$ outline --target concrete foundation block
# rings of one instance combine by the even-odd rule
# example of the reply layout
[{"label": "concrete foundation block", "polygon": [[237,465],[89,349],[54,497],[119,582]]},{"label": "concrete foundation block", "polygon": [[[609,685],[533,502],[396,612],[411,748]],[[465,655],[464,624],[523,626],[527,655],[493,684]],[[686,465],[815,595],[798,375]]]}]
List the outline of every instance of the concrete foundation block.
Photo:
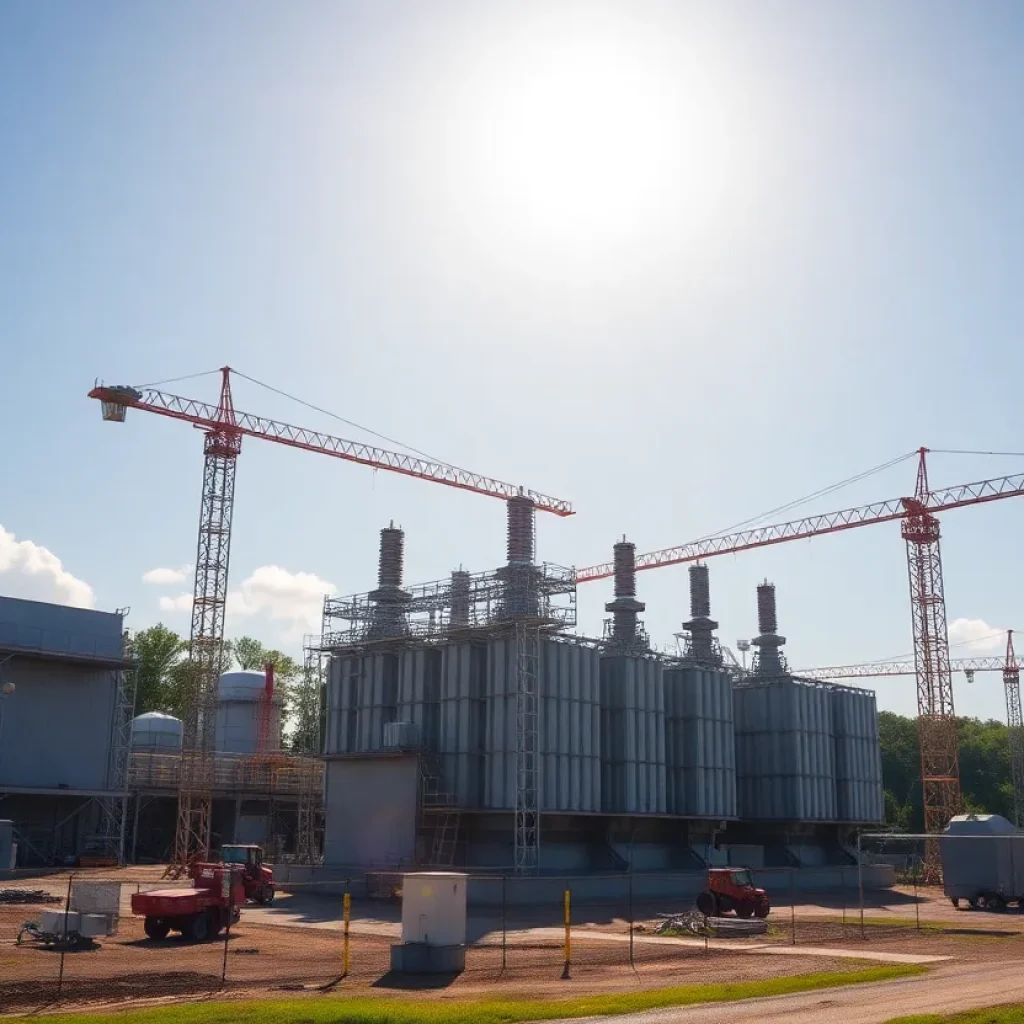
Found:
[{"label": "concrete foundation block", "polygon": [[466,950],[464,945],[433,946],[422,943],[406,943],[391,945],[391,971],[412,974],[457,974],[465,971],[465,956]]}]

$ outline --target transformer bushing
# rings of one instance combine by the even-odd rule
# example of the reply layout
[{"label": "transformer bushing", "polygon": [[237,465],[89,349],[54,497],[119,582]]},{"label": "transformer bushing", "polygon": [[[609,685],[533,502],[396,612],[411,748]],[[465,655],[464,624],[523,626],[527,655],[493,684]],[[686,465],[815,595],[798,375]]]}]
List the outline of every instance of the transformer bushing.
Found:
[{"label": "transformer bushing", "polygon": [[378,587],[368,595],[375,605],[374,612],[367,634],[369,638],[377,639],[394,636],[398,637],[409,633],[404,608],[411,596],[401,588],[404,563],[404,530],[394,527],[393,520],[390,525],[380,531]]},{"label": "transformer bushing", "polygon": [[500,570],[505,585],[504,614],[506,618],[532,617],[538,614],[539,606],[535,562],[535,502],[522,494],[507,500],[507,565]]},{"label": "transformer bushing", "polygon": [[605,610],[612,614],[610,644],[625,648],[645,646],[638,627],[638,613],[645,611],[645,604],[636,599],[635,545],[624,539],[615,544],[613,550],[614,574],[614,600],[605,605]]},{"label": "transformer bushing", "polygon": [[753,667],[754,675],[765,678],[772,678],[784,675],[788,667],[780,649],[786,642],[786,638],[777,633],[776,597],[774,585],[764,581],[757,589],[758,624],[760,635],[752,640],[752,644],[757,648]]},{"label": "transformer bushing", "polygon": [[718,622],[710,618],[711,610],[708,566],[702,562],[689,565],[690,619],[683,623],[683,627],[689,634],[686,656],[695,661],[707,664],[722,665],[721,650],[713,632],[718,628]]}]

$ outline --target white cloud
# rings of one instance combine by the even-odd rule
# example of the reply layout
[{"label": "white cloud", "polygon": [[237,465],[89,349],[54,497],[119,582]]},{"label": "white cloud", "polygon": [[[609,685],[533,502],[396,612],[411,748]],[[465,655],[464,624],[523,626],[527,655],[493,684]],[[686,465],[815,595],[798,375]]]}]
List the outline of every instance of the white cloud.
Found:
[{"label": "white cloud", "polygon": [[191,565],[184,565],[179,568],[156,567],[146,572],[141,576],[144,583],[156,585],[168,585],[184,581],[191,573],[192,569]]},{"label": "white cloud", "polygon": [[[238,619],[261,616],[283,626],[281,641],[300,640],[305,633],[320,631],[324,595],[337,593],[335,585],[313,574],[304,572],[293,573],[278,566],[261,566],[228,593],[226,614],[229,630],[235,625]],[[192,595],[183,593],[173,597],[166,596],[160,597],[159,606],[163,612],[188,612],[192,605]]]},{"label": "white cloud", "polygon": [[27,540],[17,540],[14,534],[6,531],[0,524],[0,588],[8,596],[51,602],[90,609],[95,603],[95,596],[90,585],[65,570],[59,558],[47,549]]},{"label": "white cloud", "polygon": [[306,632],[319,631],[325,594],[335,594],[336,586],[311,573],[292,573],[278,566],[263,566],[256,569],[228,598],[227,615],[240,617],[264,614],[272,620],[285,624],[289,638],[298,639]]},{"label": "white cloud", "polygon": [[1005,649],[1006,643],[1006,630],[989,624],[980,619],[958,618],[948,624],[948,638],[951,647],[955,645],[969,652],[979,653],[986,652],[996,653]]}]

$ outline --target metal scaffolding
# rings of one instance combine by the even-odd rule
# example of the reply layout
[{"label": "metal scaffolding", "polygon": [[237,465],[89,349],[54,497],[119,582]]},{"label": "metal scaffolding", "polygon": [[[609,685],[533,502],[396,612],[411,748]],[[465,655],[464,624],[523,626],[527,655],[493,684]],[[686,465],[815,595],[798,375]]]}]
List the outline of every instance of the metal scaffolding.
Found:
[{"label": "metal scaffolding", "polygon": [[103,855],[116,859],[119,865],[125,864],[125,845],[127,818],[129,767],[136,686],[137,666],[133,663],[110,670],[115,694],[114,715],[112,722],[107,779],[107,789],[119,795],[100,799],[100,836]]}]

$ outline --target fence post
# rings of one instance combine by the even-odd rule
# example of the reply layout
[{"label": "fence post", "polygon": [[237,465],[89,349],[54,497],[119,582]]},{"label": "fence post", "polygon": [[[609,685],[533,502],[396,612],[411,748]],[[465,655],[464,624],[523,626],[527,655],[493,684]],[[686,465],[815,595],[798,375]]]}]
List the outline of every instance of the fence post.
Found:
[{"label": "fence post", "polygon": [[919,933],[921,929],[920,916],[920,909],[918,891],[918,873],[915,869],[914,876],[914,898],[915,910],[916,928]]},{"label": "fence post", "polygon": [[349,890],[349,882],[346,880],[346,891],[343,898],[343,978],[348,976],[350,967],[350,927],[351,905],[351,896]]},{"label": "fence post", "polygon": [[631,967],[634,967],[634,916],[633,893],[633,874],[631,869],[628,876],[629,890],[629,906],[628,910],[629,926],[629,960]]},{"label": "fence post", "polygon": [[794,871],[791,867],[789,874],[790,903],[791,911],[791,945],[796,945],[796,928],[795,905],[795,890]]},{"label": "fence post", "polygon": [[68,924],[70,909],[70,904],[74,875],[73,871],[69,876],[65,902],[63,925],[63,935],[61,936],[59,970],[57,989],[57,999],[61,998],[65,963],[65,957],[68,944]]},{"label": "fence post", "polygon": [[232,883],[233,881],[230,868],[225,865],[225,870],[228,880],[228,913],[224,936],[223,949],[222,965],[221,988],[226,984],[226,977],[228,962],[228,946],[234,907],[233,902],[234,891]]},{"label": "fence post", "polygon": [[502,884],[501,891],[501,916],[502,938],[501,965],[502,974],[506,968],[507,944],[507,896],[506,891],[507,879],[505,875],[502,875],[501,880]]},{"label": "fence post", "polygon": [[861,833],[857,832],[857,858],[858,880],[858,891],[861,939],[865,939],[864,902],[864,893],[862,863],[863,864]]},{"label": "fence post", "polygon": [[563,900],[564,906],[564,965],[562,977],[567,980],[570,976],[571,950],[571,892],[569,888],[565,888]]}]

